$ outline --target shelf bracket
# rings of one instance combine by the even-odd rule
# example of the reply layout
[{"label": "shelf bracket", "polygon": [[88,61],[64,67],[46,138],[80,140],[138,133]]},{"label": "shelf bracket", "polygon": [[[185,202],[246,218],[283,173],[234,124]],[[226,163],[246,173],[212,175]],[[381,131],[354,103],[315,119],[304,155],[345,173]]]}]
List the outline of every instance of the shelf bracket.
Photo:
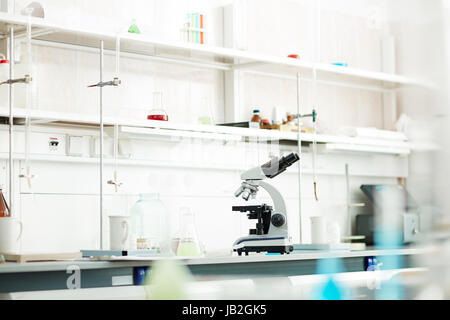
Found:
[{"label": "shelf bracket", "polygon": [[98,83],[93,85],[89,85],[88,88],[98,87],[101,88],[108,86],[114,86],[116,87],[120,85],[121,84],[121,80],[117,78],[115,78],[111,81],[105,82],[102,81]]},{"label": "shelf bracket", "polygon": [[32,77],[29,75],[25,75],[24,78],[14,79],[10,79],[6,81],[0,83],[0,85],[10,84],[10,85],[18,83],[23,83],[28,84],[32,82]]}]

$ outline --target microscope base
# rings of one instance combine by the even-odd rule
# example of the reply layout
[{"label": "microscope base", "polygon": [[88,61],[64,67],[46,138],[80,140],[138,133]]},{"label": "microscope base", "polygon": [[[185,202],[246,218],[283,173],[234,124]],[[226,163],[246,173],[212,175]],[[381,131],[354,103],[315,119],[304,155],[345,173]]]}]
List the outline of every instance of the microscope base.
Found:
[{"label": "microscope base", "polygon": [[250,236],[238,239],[233,246],[233,251],[238,253],[240,255],[244,254],[248,255],[250,252],[263,253],[263,252],[272,253],[288,254],[294,250],[294,247],[287,237],[261,236],[250,235]]},{"label": "microscope base", "polygon": [[242,254],[249,255],[249,253],[253,252],[258,253],[264,253],[262,252],[270,253],[289,254],[293,251],[293,246],[274,246],[270,247],[244,247],[240,249],[234,249],[234,252],[237,252],[240,257]]},{"label": "microscope base", "polygon": [[[290,254],[294,250],[294,246],[287,241],[253,241],[249,240],[246,244],[241,242],[240,245],[234,245],[233,251],[238,253],[239,257],[243,254],[249,255],[250,252],[261,253],[271,253]],[[269,242],[265,243],[257,244],[254,242]]]},{"label": "microscope base", "polygon": [[259,253],[263,252],[272,253],[289,254],[293,251],[294,247],[264,247],[266,248],[258,247],[245,247],[245,248],[234,250],[240,257],[243,253],[244,254],[248,256],[250,252],[254,252]]}]

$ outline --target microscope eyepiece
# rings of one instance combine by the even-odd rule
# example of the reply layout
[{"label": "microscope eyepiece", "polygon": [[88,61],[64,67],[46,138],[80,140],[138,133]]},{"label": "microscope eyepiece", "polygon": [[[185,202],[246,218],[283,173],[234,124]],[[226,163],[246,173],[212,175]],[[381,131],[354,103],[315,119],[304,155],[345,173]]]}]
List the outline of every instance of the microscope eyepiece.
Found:
[{"label": "microscope eyepiece", "polygon": [[280,166],[284,166],[285,168],[289,167],[295,163],[300,160],[299,154],[293,153],[285,157],[283,157],[280,161]]},{"label": "microscope eyepiece", "polygon": [[300,160],[299,154],[293,153],[289,155],[280,159],[275,159],[265,164],[261,167],[266,177],[270,178],[274,178],[285,171],[286,171],[287,168],[291,166],[295,163]]}]

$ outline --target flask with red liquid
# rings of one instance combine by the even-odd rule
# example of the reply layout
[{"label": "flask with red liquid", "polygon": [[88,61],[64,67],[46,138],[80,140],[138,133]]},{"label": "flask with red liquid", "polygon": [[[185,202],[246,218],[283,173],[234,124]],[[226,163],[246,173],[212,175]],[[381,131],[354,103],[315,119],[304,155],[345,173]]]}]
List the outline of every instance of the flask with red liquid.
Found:
[{"label": "flask with red liquid", "polygon": [[0,189],[0,218],[3,217],[9,217],[10,215],[10,211],[3,194],[2,189]]},{"label": "flask with red liquid", "polygon": [[162,105],[162,93],[160,92],[154,92],[153,95],[153,109],[152,109],[147,117],[148,120],[165,121],[169,121],[168,116]]}]

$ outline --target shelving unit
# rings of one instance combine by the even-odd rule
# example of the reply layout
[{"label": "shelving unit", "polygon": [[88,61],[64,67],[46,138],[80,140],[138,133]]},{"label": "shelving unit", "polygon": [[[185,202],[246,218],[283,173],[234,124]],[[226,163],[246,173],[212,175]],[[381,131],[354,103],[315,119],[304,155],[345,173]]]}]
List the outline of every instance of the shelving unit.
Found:
[{"label": "shelving unit", "polygon": [[[269,141],[283,141],[298,142],[298,136],[296,132],[285,132],[279,131],[207,125],[192,125],[148,120],[116,119],[105,117],[104,122],[105,127],[111,127],[118,123],[120,127],[120,133],[122,137],[144,137],[159,136],[187,138],[195,138],[208,140],[240,141],[246,137],[260,142]],[[412,146],[406,141],[388,141],[384,140],[355,138],[343,135],[334,135],[312,134],[302,133],[302,142],[311,143],[315,139],[318,143],[328,145],[321,151],[345,151],[367,153],[374,153],[400,155],[409,155]],[[99,120],[97,116],[32,110],[28,113],[25,109],[15,108],[14,117],[19,124],[28,115],[33,124],[48,124],[78,126],[99,126]],[[5,108],[0,108],[0,117],[7,117],[9,111]]]},{"label": "shelving unit", "polygon": [[[303,78],[311,78],[315,69],[319,81],[336,83],[342,85],[371,88],[382,91],[386,90],[391,91],[407,86],[432,87],[430,83],[398,75],[376,72],[293,59],[219,47],[179,42],[171,42],[128,33],[118,34],[57,25],[43,19],[31,18],[33,40],[55,46],[65,46],[96,49],[100,40],[104,41],[106,50],[115,50],[117,37],[120,37],[122,54],[137,55],[163,61],[181,63],[227,71],[242,71],[293,78],[300,73]],[[133,128],[125,128],[130,133],[145,135],[189,136],[208,139],[235,140],[236,136],[275,140],[298,141],[298,133],[198,125],[190,125],[121,119],[119,125]],[[351,138],[346,136],[316,135],[317,142],[330,144],[327,150],[408,155],[411,147],[405,142],[389,142],[370,139]],[[87,115],[62,113],[34,110],[29,113],[33,122],[86,125],[99,125],[98,117]],[[0,29],[6,34],[7,26],[11,24],[19,28],[16,34],[20,37],[28,22],[28,18],[0,13]],[[26,117],[26,110],[15,109],[14,118]],[[302,134],[302,141],[311,142],[315,138],[311,135]],[[105,118],[103,123],[107,126],[116,124],[116,120]],[[0,116],[6,116],[5,110],[0,109]]]},{"label": "shelving unit", "polygon": [[[277,76],[285,76],[294,78],[300,73],[303,78],[312,78],[313,71],[316,70],[319,81],[336,83],[353,86],[361,86],[381,90],[394,90],[407,86],[431,87],[428,82],[397,75],[311,62],[244,51],[198,44],[165,41],[128,33],[116,34],[58,25],[39,18],[31,18],[33,37],[37,41],[51,45],[90,48],[97,48],[99,41],[104,40],[106,50],[115,50],[116,40],[120,37],[121,51],[125,54],[138,55],[170,62],[183,63],[227,71],[245,71]],[[233,140],[236,136],[293,141],[298,141],[298,133],[223,127],[215,126],[175,124],[151,121],[119,120],[119,125],[133,128],[127,128],[128,133],[153,135],[188,136],[208,139]],[[317,143],[338,144],[328,150],[337,150],[376,153],[409,154],[410,146],[405,142],[390,142],[352,138],[344,136],[316,135]],[[33,122],[86,125],[99,125],[98,117],[86,115],[51,112],[32,110],[29,115]],[[29,19],[23,16],[13,16],[0,12],[0,29],[6,34],[7,25],[15,25],[17,37],[22,35]],[[14,118],[25,118],[26,110],[14,109]],[[302,141],[307,142],[314,141],[312,135],[302,134]],[[104,118],[105,126],[116,124],[116,120]],[[0,116],[6,116],[5,110],[0,109]]]},{"label": "shelving unit", "polygon": [[[299,72],[304,77],[312,77],[313,70],[316,70],[318,78],[322,81],[328,81],[336,83],[346,83],[357,86],[375,87],[381,90],[390,90],[412,85],[428,87],[432,85],[424,81],[393,74],[362,70],[353,68],[336,66],[329,64],[311,62],[284,57],[272,56],[263,54],[206,45],[180,42],[172,42],[148,37],[144,35],[138,35],[126,33],[117,34],[86,29],[63,26],[54,24],[43,19],[31,18],[33,34],[33,39],[61,45],[66,45],[90,48],[98,48],[99,41],[104,40],[106,50],[115,50],[115,43],[119,36],[121,43],[121,51],[126,54],[138,55],[171,61],[184,62],[188,64],[195,64],[210,68],[214,68],[222,70],[236,70],[254,72],[258,72],[280,76],[286,76],[295,77]],[[28,17],[14,16],[4,13],[0,13],[0,32],[6,36],[7,25],[11,24],[19,28],[16,34],[20,37],[28,22]]]}]

